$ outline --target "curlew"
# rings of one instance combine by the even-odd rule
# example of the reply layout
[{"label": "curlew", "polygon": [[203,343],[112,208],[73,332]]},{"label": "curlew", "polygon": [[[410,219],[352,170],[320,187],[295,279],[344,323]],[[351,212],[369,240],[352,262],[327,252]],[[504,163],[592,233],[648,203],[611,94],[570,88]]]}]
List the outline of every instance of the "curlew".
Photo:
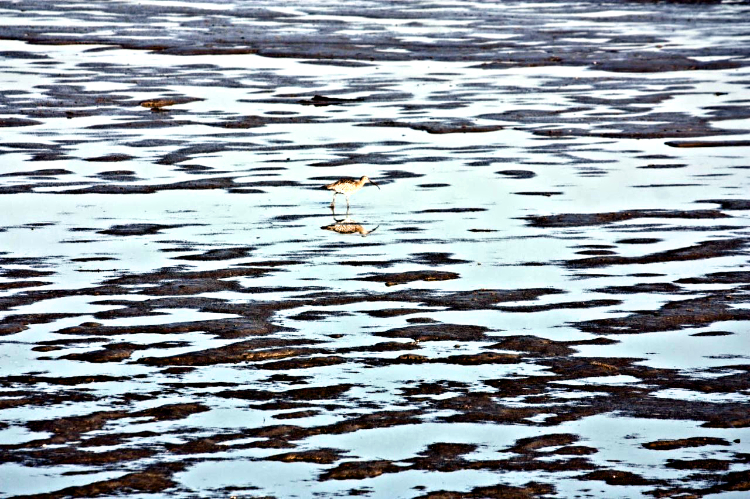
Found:
[{"label": "curlew", "polygon": [[333,208],[335,205],[335,196],[338,194],[344,194],[347,200],[347,209],[349,206],[349,200],[350,196],[362,188],[368,181],[380,189],[380,187],[366,176],[362,176],[359,181],[352,179],[341,179],[325,186],[326,189],[334,191],[333,199],[330,206]]}]

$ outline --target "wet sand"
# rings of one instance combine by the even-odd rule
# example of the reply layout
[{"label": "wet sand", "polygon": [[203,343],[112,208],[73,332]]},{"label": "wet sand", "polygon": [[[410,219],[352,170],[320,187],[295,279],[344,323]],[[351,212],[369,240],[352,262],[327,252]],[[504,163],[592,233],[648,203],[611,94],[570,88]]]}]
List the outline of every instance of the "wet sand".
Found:
[{"label": "wet sand", "polygon": [[[147,1],[68,3],[29,0],[0,3],[0,391],[0,495],[7,497],[204,497],[742,497],[750,491],[750,161],[750,3],[717,1],[432,3],[313,3]],[[369,175],[382,189],[364,188],[331,211],[326,182]]]}]

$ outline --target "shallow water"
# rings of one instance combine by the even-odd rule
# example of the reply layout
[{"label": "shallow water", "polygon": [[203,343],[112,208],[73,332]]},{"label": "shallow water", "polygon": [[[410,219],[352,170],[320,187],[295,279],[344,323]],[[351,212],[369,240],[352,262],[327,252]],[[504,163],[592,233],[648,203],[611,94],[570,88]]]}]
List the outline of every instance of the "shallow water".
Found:
[{"label": "shallow water", "polygon": [[[747,2],[413,3],[400,9],[379,1],[342,6],[320,2],[277,6],[259,2],[90,2],[72,5],[33,0],[1,5],[0,35],[0,262],[0,495],[276,496],[459,497],[603,497],[676,496],[734,497],[750,489],[748,252],[750,43]],[[343,176],[376,180],[334,207],[323,185]]]}]

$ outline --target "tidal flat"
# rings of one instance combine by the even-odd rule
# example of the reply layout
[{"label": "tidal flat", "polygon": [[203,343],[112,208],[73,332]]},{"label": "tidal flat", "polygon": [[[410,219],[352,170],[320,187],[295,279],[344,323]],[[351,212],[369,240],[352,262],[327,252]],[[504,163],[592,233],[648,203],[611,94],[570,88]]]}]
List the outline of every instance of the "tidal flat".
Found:
[{"label": "tidal flat", "polygon": [[[750,491],[750,1],[561,1],[447,2],[206,0],[202,3],[172,0],[60,2],[0,0],[0,497],[134,497],[599,498],[742,498]],[[324,184],[365,175],[376,181],[333,206]]]}]

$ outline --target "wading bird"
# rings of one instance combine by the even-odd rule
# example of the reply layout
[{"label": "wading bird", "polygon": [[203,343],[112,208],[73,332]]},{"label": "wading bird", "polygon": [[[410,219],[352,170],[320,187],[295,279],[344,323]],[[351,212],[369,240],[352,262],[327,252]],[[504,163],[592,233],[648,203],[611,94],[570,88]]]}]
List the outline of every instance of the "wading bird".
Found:
[{"label": "wading bird", "polygon": [[330,205],[331,207],[335,207],[335,196],[338,194],[344,194],[347,200],[347,209],[349,206],[349,199],[351,195],[361,189],[368,181],[380,189],[380,187],[366,176],[362,176],[359,181],[352,179],[341,179],[325,186],[326,189],[334,191],[333,199]]}]

